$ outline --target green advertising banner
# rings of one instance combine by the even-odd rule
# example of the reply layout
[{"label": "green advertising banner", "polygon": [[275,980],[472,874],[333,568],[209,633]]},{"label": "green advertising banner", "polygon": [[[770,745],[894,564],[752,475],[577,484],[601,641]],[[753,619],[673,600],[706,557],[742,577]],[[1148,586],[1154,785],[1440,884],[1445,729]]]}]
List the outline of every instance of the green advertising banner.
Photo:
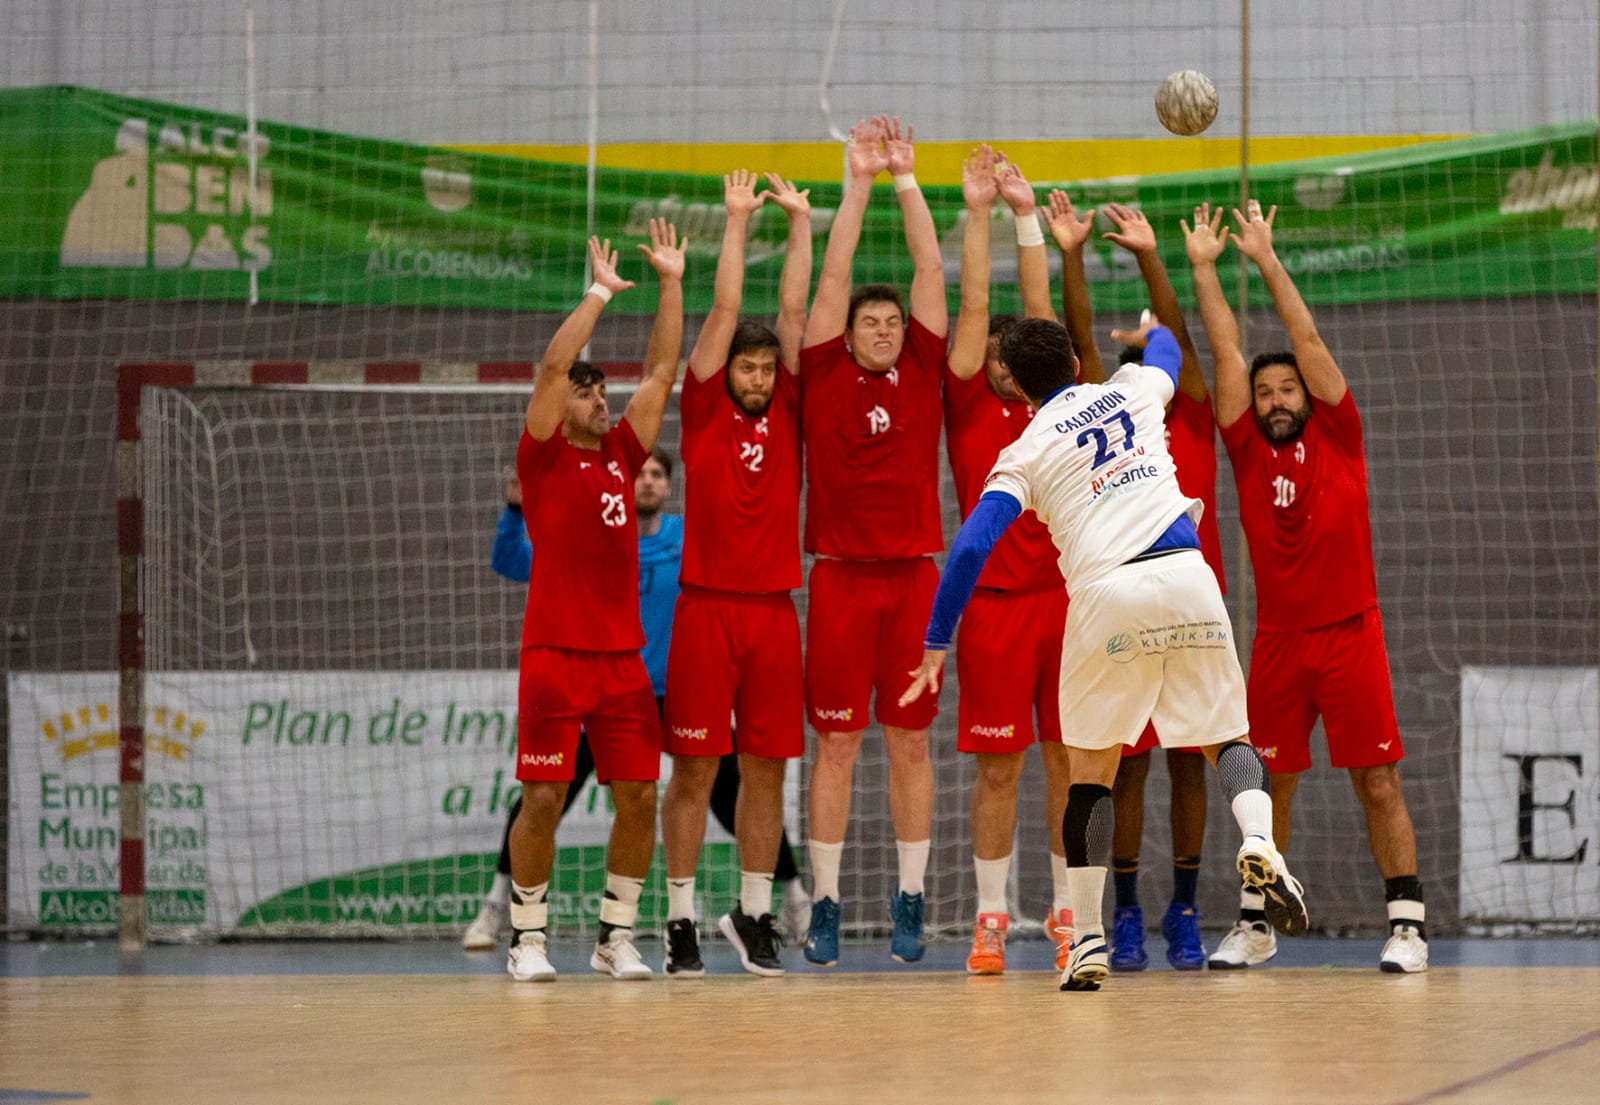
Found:
[{"label": "green advertising banner", "polygon": [[[254,287],[261,300],[336,305],[404,305],[520,310],[565,310],[583,290],[588,204],[584,168],[384,141],[267,123],[251,139],[240,117],[70,87],[0,90],[0,192],[9,216],[0,223],[0,297],[246,300]],[[1275,234],[1280,254],[1311,303],[1337,303],[1593,292],[1596,285],[1596,128],[1585,122],[1357,156],[1252,167],[1252,189],[1265,206],[1280,207]],[[615,309],[652,310],[654,286],[632,244],[643,239],[650,216],[668,216],[692,239],[687,309],[708,308],[724,216],[717,177],[603,169],[597,173],[592,226],[622,248],[624,274],[640,283]],[[1237,173],[1215,172],[1035,184],[1065,187],[1080,209],[1121,201],[1147,212],[1181,296],[1189,294],[1180,223],[1199,201],[1237,202]],[[907,282],[911,274],[893,194],[885,182],[870,207],[855,270],[856,281]],[[783,212],[763,207],[749,235],[746,310],[771,315],[787,229]],[[1086,261],[1097,309],[1137,310],[1147,299],[1132,258],[1102,242]],[[964,213],[959,187],[928,187],[954,304]],[[1015,252],[1009,234],[994,235],[994,310],[1015,310]],[[841,193],[838,182],[813,182],[813,232],[824,239]]]}]

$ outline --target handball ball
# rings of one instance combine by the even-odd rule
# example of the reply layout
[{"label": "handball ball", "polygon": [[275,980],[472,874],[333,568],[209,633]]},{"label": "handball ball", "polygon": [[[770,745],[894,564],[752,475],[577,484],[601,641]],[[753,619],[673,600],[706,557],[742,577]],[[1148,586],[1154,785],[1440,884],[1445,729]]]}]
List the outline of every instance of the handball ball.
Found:
[{"label": "handball ball", "polygon": [[1171,74],[1163,80],[1156,90],[1155,99],[1156,114],[1161,124],[1172,133],[1182,136],[1194,136],[1206,130],[1215,118],[1218,108],[1218,100],[1216,88],[1208,77],[1196,70],[1182,70]]}]

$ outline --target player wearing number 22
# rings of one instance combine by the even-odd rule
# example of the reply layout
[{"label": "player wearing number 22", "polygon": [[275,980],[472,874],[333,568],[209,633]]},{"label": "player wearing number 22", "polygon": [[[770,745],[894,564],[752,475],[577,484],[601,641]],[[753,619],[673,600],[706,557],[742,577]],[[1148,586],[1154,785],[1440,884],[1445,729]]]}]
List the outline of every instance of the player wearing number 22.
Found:
[{"label": "player wearing number 22", "polygon": [[1049,529],[1071,599],[1063,640],[1058,699],[1066,742],[1071,749],[1070,783],[1062,830],[1075,935],[1061,980],[1063,990],[1096,990],[1110,971],[1101,904],[1112,830],[1112,785],[1124,745],[1133,745],[1151,720],[1164,747],[1198,747],[1216,768],[1243,838],[1235,863],[1246,883],[1263,894],[1272,924],[1290,935],[1306,931],[1308,920],[1301,892],[1272,842],[1272,807],[1265,768],[1248,741],[1244,682],[1217,579],[1201,555],[1196,523],[1202,503],[1181,493],[1164,439],[1164,411],[1176,388],[1181,353],[1170,330],[1153,328],[1142,364],[1126,365],[1105,384],[1073,385],[1077,366],[1068,332],[1058,323],[1035,318],[1018,321],[1002,338],[1000,361],[1038,413],[1017,441],[1002,450],[980,499],[952,545],[927,630],[924,657],[901,701],[908,704],[936,689],[953,631],[992,549],[1008,526],[1030,507]]},{"label": "player wearing number 22", "polygon": [[644,359],[644,374],[620,421],[612,427],[598,373],[576,362],[608,300],[634,285],[618,276],[610,243],[589,243],[594,284],[553,336],[538,369],[517,454],[517,470],[528,506],[525,516],[533,551],[519,668],[518,778],[523,782],[523,807],[511,837],[513,936],[507,971],[518,981],[548,981],[556,975],[547,953],[547,902],[555,829],[573,770],[580,728],[587,732],[599,783],[610,785],[616,812],[606,854],[606,886],[591,968],[623,980],[651,977],[633,942],[633,923],[655,845],[656,795],[662,741],[652,686],[639,651],[645,643],[637,598],[639,574],[638,530],[633,508],[634,482],[656,441],[676,376],[681,345],[684,248],[671,224],[652,219],[650,247],[640,246],[660,279],[658,310]]}]

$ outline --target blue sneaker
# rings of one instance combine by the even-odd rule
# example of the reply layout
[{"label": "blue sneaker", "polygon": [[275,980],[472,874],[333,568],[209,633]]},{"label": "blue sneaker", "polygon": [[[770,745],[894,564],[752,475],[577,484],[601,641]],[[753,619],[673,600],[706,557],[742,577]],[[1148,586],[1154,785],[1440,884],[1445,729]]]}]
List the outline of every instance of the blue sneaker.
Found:
[{"label": "blue sneaker", "polygon": [[894,925],[891,943],[891,954],[894,959],[903,963],[914,963],[920,961],[926,951],[922,938],[925,897],[921,894],[908,895],[902,891],[895,895],[890,904]]},{"label": "blue sneaker", "polygon": [[1194,906],[1172,902],[1166,910],[1161,923],[1161,931],[1168,944],[1167,959],[1173,970],[1196,971],[1204,969],[1206,962],[1206,952],[1199,933],[1198,922],[1200,915]]},{"label": "blue sneaker", "polygon": [[840,903],[833,898],[823,897],[812,903],[811,917],[803,951],[805,959],[812,964],[820,966],[833,966],[838,959],[840,914]]},{"label": "blue sneaker", "polygon": [[1142,911],[1139,906],[1117,908],[1114,912],[1110,965],[1112,970],[1120,972],[1144,971],[1148,965],[1148,957],[1144,947],[1145,933]]}]

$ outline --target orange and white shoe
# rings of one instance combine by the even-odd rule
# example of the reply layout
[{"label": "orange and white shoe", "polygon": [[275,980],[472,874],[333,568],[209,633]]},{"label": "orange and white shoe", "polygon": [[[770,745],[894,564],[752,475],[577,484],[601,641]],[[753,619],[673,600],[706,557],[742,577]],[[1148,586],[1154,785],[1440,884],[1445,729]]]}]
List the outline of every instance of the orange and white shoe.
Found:
[{"label": "orange and white shoe", "polygon": [[1045,919],[1044,926],[1046,933],[1055,944],[1055,961],[1057,970],[1065,971],[1069,960],[1071,946],[1074,935],[1074,924],[1072,912],[1067,908],[1057,909],[1052,908]]},{"label": "orange and white shoe", "polygon": [[1005,942],[1009,919],[1006,913],[980,913],[975,927],[972,944],[967,961],[967,973],[971,975],[997,975],[1005,972]]}]

